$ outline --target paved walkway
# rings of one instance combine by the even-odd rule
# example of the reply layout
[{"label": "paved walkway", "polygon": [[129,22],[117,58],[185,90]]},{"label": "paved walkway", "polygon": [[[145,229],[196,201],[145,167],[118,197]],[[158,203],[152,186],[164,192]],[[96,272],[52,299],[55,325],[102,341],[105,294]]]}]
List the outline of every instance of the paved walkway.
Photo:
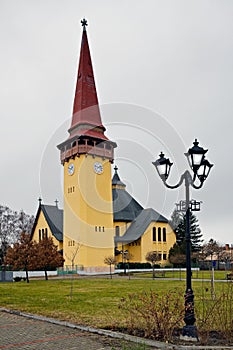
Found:
[{"label": "paved walkway", "polygon": [[109,338],[109,337],[97,335],[71,328],[37,320],[31,319],[17,315],[4,312],[0,312],[0,349],[18,349],[16,350],[28,349],[32,350],[37,349],[43,350],[47,349],[52,350],[72,350],[76,349],[81,350],[116,350],[124,348],[121,340]]},{"label": "paved walkway", "polygon": [[[231,346],[201,346],[197,344],[193,345],[174,345],[166,343],[157,342],[152,340],[138,338],[109,331],[101,330],[97,330],[91,329],[87,332],[87,327],[83,327],[71,324],[67,325],[63,322],[38,316],[21,313],[21,315],[13,313],[9,310],[1,308],[0,311],[0,349],[25,350],[87,350],[139,350],[145,349],[150,350],[154,349],[167,350],[224,350],[233,349]],[[114,333],[116,338],[112,338],[114,335],[109,333]],[[146,344],[145,348],[142,344]]]}]

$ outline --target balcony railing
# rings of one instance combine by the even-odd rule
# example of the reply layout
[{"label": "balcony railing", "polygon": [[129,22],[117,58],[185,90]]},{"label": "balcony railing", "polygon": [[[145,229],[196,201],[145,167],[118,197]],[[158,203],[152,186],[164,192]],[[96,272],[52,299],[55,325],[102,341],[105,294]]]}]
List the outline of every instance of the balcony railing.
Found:
[{"label": "balcony railing", "polygon": [[63,152],[61,152],[61,162],[63,163],[69,159],[70,158],[80,154],[86,154],[98,156],[105,158],[111,159],[112,161],[113,157],[113,148],[109,149],[108,149],[104,147],[93,146],[86,144],[82,145],[76,145],[70,149],[67,150]]}]

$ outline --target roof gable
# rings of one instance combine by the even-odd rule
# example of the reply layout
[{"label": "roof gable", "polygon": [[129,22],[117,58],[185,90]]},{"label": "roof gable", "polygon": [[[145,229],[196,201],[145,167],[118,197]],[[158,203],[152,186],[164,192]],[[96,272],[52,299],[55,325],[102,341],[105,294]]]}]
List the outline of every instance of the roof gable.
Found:
[{"label": "roof gable", "polygon": [[38,209],[33,227],[31,233],[31,240],[38,222],[39,217],[41,213],[42,212],[52,233],[52,234],[58,241],[62,242],[63,240],[63,210],[58,208],[57,206],[47,205],[42,205],[41,203]]},{"label": "roof gable", "polygon": [[149,208],[150,209],[143,209],[140,213],[134,220],[123,236],[119,237],[115,237],[115,241],[118,242],[122,242],[129,243],[134,241],[140,238],[145,232],[147,228],[150,224],[152,222],[157,222],[168,223],[168,220],[163,216],[153,209]]}]

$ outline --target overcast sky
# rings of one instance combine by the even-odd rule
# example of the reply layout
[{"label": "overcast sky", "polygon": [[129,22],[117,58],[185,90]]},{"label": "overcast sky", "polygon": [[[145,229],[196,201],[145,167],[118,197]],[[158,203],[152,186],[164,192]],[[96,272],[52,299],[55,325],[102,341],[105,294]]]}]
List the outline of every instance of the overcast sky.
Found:
[{"label": "overcast sky", "polygon": [[202,190],[192,191],[192,198],[203,201],[201,212],[197,214],[205,240],[212,237],[220,242],[233,244],[232,230],[233,165],[232,161],[233,87],[233,2],[229,0],[146,0],[142,1],[128,0],[115,1],[97,0],[0,0],[0,98],[1,127],[0,132],[1,161],[0,202],[16,210],[24,209],[27,213],[36,214],[39,195],[45,204],[53,204],[56,197],[62,207],[62,167],[59,162],[59,153],[55,146],[65,140],[71,117],[82,30],[80,20],[85,16],[88,21],[87,29],[103,122],[107,129],[106,135],[118,144],[115,157],[121,179],[127,184],[128,191],[145,207],[152,207],[169,218],[176,202],[184,198],[184,186],[178,190],[166,190],[151,163],[163,149],[174,163],[170,183],[175,184],[188,165],[183,154],[197,137],[201,146],[208,149],[207,158],[215,165]]}]

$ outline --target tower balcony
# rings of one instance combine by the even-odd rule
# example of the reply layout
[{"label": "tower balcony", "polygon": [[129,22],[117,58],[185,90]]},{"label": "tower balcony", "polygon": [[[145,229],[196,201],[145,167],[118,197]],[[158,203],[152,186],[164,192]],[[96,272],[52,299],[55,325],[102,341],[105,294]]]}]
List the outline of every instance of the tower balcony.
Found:
[{"label": "tower balcony", "polygon": [[60,154],[61,163],[63,164],[71,158],[74,158],[75,156],[79,156],[82,154],[90,155],[94,157],[99,156],[105,159],[106,158],[110,160],[110,162],[113,162],[114,156],[114,147],[110,144],[106,145],[106,143],[102,143],[99,145],[91,145],[86,142],[85,144],[77,144],[68,149],[64,150],[61,150],[61,156]]}]

